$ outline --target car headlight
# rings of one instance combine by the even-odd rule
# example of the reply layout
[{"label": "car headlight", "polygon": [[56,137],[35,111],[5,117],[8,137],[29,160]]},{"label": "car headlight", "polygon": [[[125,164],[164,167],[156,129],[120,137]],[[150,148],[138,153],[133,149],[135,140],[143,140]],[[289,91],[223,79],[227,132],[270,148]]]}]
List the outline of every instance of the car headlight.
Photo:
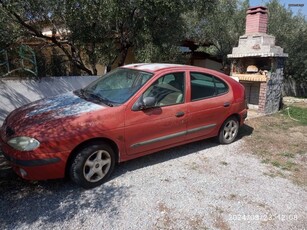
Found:
[{"label": "car headlight", "polygon": [[19,137],[15,137],[9,140],[8,143],[10,146],[17,150],[24,151],[30,151],[35,149],[39,147],[40,143],[39,141],[35,139],[30,137],[20,136]]}]

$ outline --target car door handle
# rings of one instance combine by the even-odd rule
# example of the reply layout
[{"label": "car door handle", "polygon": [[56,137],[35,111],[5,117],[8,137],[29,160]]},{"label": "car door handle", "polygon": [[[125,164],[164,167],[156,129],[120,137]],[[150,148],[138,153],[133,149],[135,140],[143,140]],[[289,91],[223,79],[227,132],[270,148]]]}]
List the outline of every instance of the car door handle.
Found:
[{"label": "car door handle", "polygon": [[176,117],[180,117],[184,116],[185,113],[181,111],[180,111],[176,113]]},{"label": "car door handle", "polygon": [[225,102],[224,105],[224,107],[229,107],[230,105],[230,103],[229,102]]}]

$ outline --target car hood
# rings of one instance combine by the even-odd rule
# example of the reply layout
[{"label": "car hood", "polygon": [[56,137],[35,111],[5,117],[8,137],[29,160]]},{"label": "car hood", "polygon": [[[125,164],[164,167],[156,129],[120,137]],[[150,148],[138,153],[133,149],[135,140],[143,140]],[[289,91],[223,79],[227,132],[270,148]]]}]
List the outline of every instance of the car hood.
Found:
[{"label": "car hood", "polygon": [[72,92],[62,94],[52,97],[42,99],[31,103],[21,107],[13,111],[7,118],[4,125],[10,126],[12,128],[17,131],[18,129],[22,128],[23,130],[27,128],[58,120],[58,121],[63,120],[64,123],[69,118],[79,116],[84,113],[87,113],[99,110],[105,108],[105,106],[97,104],[91,102],[81,98]]}]

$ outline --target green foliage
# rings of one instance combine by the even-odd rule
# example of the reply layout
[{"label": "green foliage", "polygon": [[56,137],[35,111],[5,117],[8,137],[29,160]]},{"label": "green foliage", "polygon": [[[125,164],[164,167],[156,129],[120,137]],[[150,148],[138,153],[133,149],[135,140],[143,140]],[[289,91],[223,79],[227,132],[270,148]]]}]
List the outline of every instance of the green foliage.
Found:
[{"label": "green foliage", "polygon": [[20,28],[13,23],[12,22],[7,13],[1,8],[0,9],[0,50],[4,49],[15,42],[20,35],[21,37],[21,33]]},{"label": "green foliage", "polygon": [[233,47],[237,45],[238,40],[239,36],[244,34],[245,24],[245,13],[249,5],[249,1],[247,0],[242,1],[236,0],[217,0],[213,6],[206,14],[203,12],[192,11],[185,14],[185,18],[189,29],[188,37],[189,37],[202,43],[206,42],[210,42],[214,45],[206,51],[223,59],[225,65],[227,61],[227,54],[231,53]]},{"label": "green foliage", "polygon": [[268,32],[276,37],[276,43],[283,48],[285,52],[289,54],[289,57],[286,62],[285,73],[285,78],[293,78],[299,81],[303,82],[307,82],[307,22],[302,14],[295,15],[288,9],[281,5],[278,0],[271,0],[267,5],[269,12],[269,19]]},{"label": "green foliage", "polygon": [[[0,49],[4,48],[22,38],[38,37],[52,43],[60,48],[67,57],[69,61],[82,71],[92,75],[97,73],[96,64],[111,65],[124,65],[128,51],[133,49],[137,62],[180,62],[185,63],[185,58],[180,53],[178,47],[184,39],[190,39],[200,43],[211,43],[214,44],[204,51],[223,59],[224,66],[229,62],[227,56],[237,44],[240,35],[244,35],[246,11],[249,6],[249,0],[114,0],[60,0],[54,1],[32,0],[0,0]],[[276,37],[276,41],[289,55],[286,64],[285,77],[293,78],[302,82],[307,82],[307,23],[303,15],[295,15],[277,0],[271,0],[267,5],[269,12],[269,23],[268,32]],[[41,32],[44,28],[50,28],[62,36],[53,38],[44,36]]]},{"label": "green foliage", "polygon": [[[59,47],[77,67],[89,74],[96,74],[96,63],[108,65],[116,64],[120,66],[124,64],[129,49],[134,49],[137,61],[169,61],[167,62],[177,61],[175,57],[179,56],[178,46],[185,36],[185,26],[183,18],[181,17],[182,13],[188,10],[193,10],[197,5],[199,9],[206,10],[213,1],[209,0],[111,0],[60,0],[54,1],[32,0],[0,0],[1,8],[6,14],[6,19],[17,26],[23,27],[27,33],[28,37],[34,36],[50,41]],[[56,37],[48,38],[40,32],[45,28],[52,28],[56,34],[61,34],[60,38]],[[113,63],[116,59],[119,63]]]}]

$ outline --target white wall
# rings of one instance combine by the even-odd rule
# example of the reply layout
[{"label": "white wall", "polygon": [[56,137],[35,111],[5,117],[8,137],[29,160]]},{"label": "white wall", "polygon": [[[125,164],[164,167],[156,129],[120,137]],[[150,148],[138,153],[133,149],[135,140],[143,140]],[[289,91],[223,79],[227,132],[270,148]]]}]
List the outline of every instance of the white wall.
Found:
[{"label": "white wall", "polygon": [[0,123],[1,125],[8,113],[17,108],[23,105],[42,98],[56,95],[77,89],[81,88],[87,85],[98,78],[97,76],[78,76],[74,77],[45,77],[40,80],[28,80],[30,79],[20,80],[12,79],[0,80]]}]

